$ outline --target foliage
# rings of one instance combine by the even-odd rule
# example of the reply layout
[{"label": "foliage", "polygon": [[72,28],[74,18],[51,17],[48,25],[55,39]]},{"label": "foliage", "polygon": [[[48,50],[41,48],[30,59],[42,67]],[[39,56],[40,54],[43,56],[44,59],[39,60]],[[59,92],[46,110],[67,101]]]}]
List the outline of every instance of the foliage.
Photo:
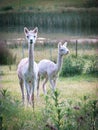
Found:
[{"label": "foliage", "polygon": [[6,130],[13,129],[17,130],[20,129],[23,121],[19,122],[19,114],[21,115],[20,111],[19,113],[20,109],[20,104],[18,100],[14,99],[10,96],[10,92],[7,90],[6,89],[2,89],[1,91],[0,102],[0,115],[2,118],[2,130]]},{"label": "foliage", "polygon": [[81,74],[83,71],[84,66],[84,62],[83,58],[79,56],[77,58],[75,57],[69,56],[65,58],[63,62],[62,70],[60,74],[60,76],[72,76]]},{"label": "foliage", "polygon": [[64,102],[60,102],[59,92],[56,90],[52,96],[51,95],[46,96],[46,109],[45,114],[46,114],[48,119],[47,122],[48,122],[47,125],[50,129],[50,126],[54,128],[54,129],[61,130],[65,130],[63,129],[70,130],[88,130],[86,129],[92,130],[96,130],[97,126],[98,114],[98,100],[94,99],[95,100],[89,100],[90,97],[88,96],[84,96],[82,100],[79,101],[74,103],[73,101],[68,99]]},{"label": "foliage", "polygon": [[41,115],[43,114],[41,109],[34,112],[33,113],[33,109],[29,107],[30,108],[27,108],[23,106],[22,105],[20,101],[11,96],[11,93],[6,89],[2,89],[0,92],[0,127],[3,129],[0,129],[1,130],[29,130],[27,129],[31,130],[33,129],[37,130],[38,129],[43,130],[44,128],[44,117]]},{"label": "foliage", "polygon": [[36,109],[34,113],[33,110],[33,109],[29,107],[28,109],[22,107],[20,101],[17,100],[13,98],[12,97],[10,93],[7,89],[2,89],[0,92],[0,128],[2,128],[2,130],[19,130],[32,129],[49,130],[50,128],[56,130],[80,130],[88,130],[86,129],[93,130],[98,130],[96,129],[98,126],[97,122],[98,120],[98,100],[94,99],[91,99],[89,95],[87,97],[87,95],[82,98],[75,101],[74,101],[71,99],[66,99],[62,100],[61,97],[59,90],[57,90],[53,93],[48,93],[45,97],[45,99],[46,103],[45,108]]},{"label": "foliage", "polygon": [[98,56],[94,56],[96,57],[91,58],[90,63],[89,62],[88,67],[86,71],[88,72],[86,73],[93,74],[94,74],[98,76],[98,59],[97,61],[98,57]]},{"label": "foliage", "polygon": [[67,57],[66,57],[63,62],[62,71],[61,69],[60,76],[66,77],[64,76],[70,76],[79,75],[83,73],[90,74],[94,74],[96,77],[98,74],[98,63],[97,58],[98,60],[97,55],[85,55],[76,57],[75,55],[71,55]]},{"label": "foliage", "polygon": [[98,7],[98,0],[87,0],[84,5],[87,7]]},{"label": "foliage", "polygon": [[[53,124],[55,129],[55,127],[59,130],[63,127],[64,123],[63,121],[64,115],[64,109],[63,102],[59,102],[59,96],[60,96],[58,91],[57,90],[53,93],[52,98],[52,102],[49,96],[47,95],[45,98],[46,104],[46,108],[45,113],[46,113],[48,118],[50,118],[50,123],[52,123],[52,126]],[[48,124],[46,125],[50,126],[50,124]]]},{"label": "foliage", "polygon": [[1,7],[3,8],[0,10],[5,11],[13,10],[13,7],[11,6],[4,6],[6,7]]},{"label": "foliage", "polygon": [[[33,0],[29,0],[29,2],[27,1],[22,0],[17,2],[18,1],[9,0],[5,1],[7,0],[1,0],[0,3],[1,1],[0,7],[3,8],[13,7],[14,10],[19,10],[17,11],[23,10],[21,11],[25,10],[25,11],[29,10],[30,7],[31,9],[34,8],[33,10],[36,11],[40,11],[40,10],[45,12],[46,11],[52,11],[50,12],[54,11],[58,11],[59,8],[59,10],[63,10],[67,9],[64,7],[84,7],[83,2],[84,4],[84,1],[78,0],[78,3],[77,0],[65,0],[67,1],[63,0],[62,1],[60,0],[55,0],[51,1],[45,0],[35,0],[37,1]],[[84,0],[86,1],[88,0]]]},{"label": "foliage", "polygon": [[0,41],[0,65],[7,65],[5,64],[9,65],[15,62],[16,58],[14,57],[13,56],[9,49],[7,48],[6,41]]}]

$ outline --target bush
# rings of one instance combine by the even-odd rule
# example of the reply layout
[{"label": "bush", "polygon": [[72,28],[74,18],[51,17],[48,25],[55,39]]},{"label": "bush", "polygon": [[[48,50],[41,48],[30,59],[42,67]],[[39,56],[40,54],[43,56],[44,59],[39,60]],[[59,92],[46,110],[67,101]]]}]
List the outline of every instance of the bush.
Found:
[{"label": "bush", "polygon": [[93,74],[97,75],[98,73],[98,59],[97,61],[98,57],[97,56],[92,58],[91,57],[90,62],[86,71],[88,74]]},{"label": "bush", "polygon": [[88,0],[85,2],[85,6],[88,7],[98,7],[98,0]]},{"label": "bush", "polygon": [[46,127],[51,128],[53,128],[53,130],[97,130],[98,126],[97,124],[98,120],[98,100],[94,99],[90,99],[90,95],[84,95],[82,98],[82,100],[76,101],[74,103],[74,101],[70,99],[66,99],[63,101],[61,101],[60,96],[61,98],[59,91],[56,90],[54,93],[46,96],[45,116],[47,117],[47,123]]},{"label": "bush", "polygon": [[60,76],[73,76],[78,74],[78,75],[82,73],[83,71],[84,66],[84,62],[83,58],[79,56],[76,58],[77,57],[68,56],[65,60],[64,58],[61,74],[60,72]]},{"label": "bush", "polygon": [[2,11],[6,11],[13,10],[13,7],[11,6],[6,6],[1,9]]},{"label": "bush", "polygon": [[14,63],[15,59],[16,60],[14,56],[13,58],[13,56],[7,47],[6,41],[0,41],[0,65],[9,65],[13,63]]}]

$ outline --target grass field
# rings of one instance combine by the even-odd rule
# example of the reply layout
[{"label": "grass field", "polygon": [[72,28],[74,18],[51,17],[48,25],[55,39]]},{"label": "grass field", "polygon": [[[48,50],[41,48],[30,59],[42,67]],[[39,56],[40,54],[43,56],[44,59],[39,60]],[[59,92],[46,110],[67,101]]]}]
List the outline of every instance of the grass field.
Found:
[{"label": "grass field", "polygon": [[[22,49],[20,46],[19,48],[15,48],[9,49],[12,51],[13,55],[17,54],[16,64],[9,66],[0,66],[1,79],[0,90],[0,95],[1,99],[0,100],[1,104],[0,113],[0,118],[2,117],[3,119],[2,126],[4,129],[11,130],[33,130],[31,129],[40,130],[47,130],[51,129],[46,127],[47,123],[53,125],[58,128],[58,125],[57,125],[55,120],[53,120],[53,116],[55,116],[59,114],[57,113],[56,109],[61,106],[54,108],[55,104],[53,104],[54,100],[51,96],[51,91],[49,82],[47,85],[47,90],[50,97],[50,101],[47,106],[46,104],[47,104],[46,99],[43,93],[41,85],[42,85],[42,81],[41,80],[40,87],[40,95],[38,99],[36,95],[36,89],[35,92],[35,111],[34,113],[32,107],[25,107],[21,106],[21,93],[16,70],[17,70],[17,65],[20,60],[22,57]],[[64,107],[58,108],[61,109],[61,114],[64,109],[65,116],[68,112],[67,122],[66,123],[64,117],[60,118],[65,122],[63,125],[59,125],[60,128],[57,130],[63,130],[66,128],[73,130],[76,130],[78,127],[78,130],[82,130],[81,125],[83,126],[84,130],[90,129],[89,128],[89,122],[91,122],[91,129],[93,126],[97,129],[97,123],[96,125],[97,119],[97,113],[96,116],[92,115],[97,112],[97,106],[95,103],[94,109],[94,113],[92,113],[93,105],[92,103],[96,102],[98,94],[98,81],[97,83],[98,78],[96,76],[87,74],[83,74],[79,75],[66,77],[59,77],[57,81],[57,88],[60,94],[60,97],[58,98],[58,102],[65,102],[63,103]],[[43,45],[43,49],[39,47],[35,46],[35,58],[37,62],[41,60],[43,58],[51,58],[50,55],[50,49],[49,45],[48,47]],[[98,48],[93,48],[90,43],[90,45],[84,46],[85,50],[84,52],[83,46],[79,45],[79,54],[89,57],[93,55],[96,55],[96,49]],[[52,58],[56,60],[57,54],[57,48],[55,45],[52,49]],[[80,116],[83,115],[83,118],[87,120],[81,124],[81,121],[78,125],[75,124],[79,123],[77,121]],[[68,45],[71,52],[70,55],[74,54],[74,48],[72,45]],[[27,48],[25,48],[24,52],[24,56],[25,58],[28,54]],[[50,114],[45,111],[47,109],[52,110],[54,114],[51,115],[51,112]],[[79,109],[79,111],[78,112],[73,110],[74,105],[75,106],[77,107],[74,109]],[[90,113],[90,117],[88,118],[84,116],[88,113]],[[52,104],[53,110],[49,105],[48,107],[49,103]],[[93,117],[94,121],[90,119],[92,119]],[[67,103],[67,105],[64,104],[65,103]],[[20,55],[18,54],[21,53]],[[56,115],[55,114],[56,111]]]},{"label": "grass field", "polygon": [[[75,99],[73,98],[83,97],[83,95],[89,94],[93,96],[95,95],[96,90],[98,86],[97,85],[97,79],[98,78],[87,75],[83,75],[79,76],[71,77],[62,78],[60,77],[57,82],[57,87],[60,91],[62,95],[62,97],[66,99],[67,98],[71,98]],[[21,94],[19,85],[18,80],[16,69],[16,67],[14,64],[11,68],[11,71],[10,71],[8,66],[2,66],[1,69],[3,71],[3,75],[1,81],[3,90],[4,89],[6,89],[11,92],[11,94],[20,100],[21,100]],[[40,84],[40,94],[43,95],[42,89]],[[48,83],[47,87],[48,91],[50,89],[49,85]],[[41,98],[43,97],[39,97]],[[44,99],[40,99],[42,100]]]},{"label": "grass field", "polygon": [[[11,41],[11,45],[9,44],[8,48],[12,54],[16,58],[13,65],[0,65],[0,130],[51,130],[52,125],[56,130],[98,130],[98,74],[86,73],[86,69],[89,68],[93,71],[98,71],[98,64],[97,60],[98,48],[98,43],[86,43],[78,44],[77,58],[76,57],[76,43],[70,43],[70,39],[92,38],[92,39],[96,37],[98,33],[94,29],[97,28],[98,10],[97,8],[84,9],[87,5],[88,0],[16,0],[0,0],[0,15],[2,19],[0,21],[0,26],[5,28],[0,34],[1,38],[6,41],[10,43]],[[35,47],[35,59],[38,63],[42,58],[51,59],[56,62],[57,56],[57,44],[49,44],[52,40],[56,41],[68,39],[68,47],[70,51],[71,58],[75,60],[79,59],[79,63],[81,63],[81,56],[84,61],[84,65],[82,74],[71,76],[66,76],[64,77],[60,76],[57,80],[57,93],[51,93],[50,85],[48,81],[47,85],[47,89],[48,93],[45,97],[42,90],[42,79],[40,85],[40,94],[39,98],[37,98],[35,89],[35,110],[33,111],[32,107],[23,106],[21,101],[21,92],[17,75],[17,66],[21,59],[28,56],[28,52],[27,45],[23,42],[18,44],[18,38],[24,38],[23,29],[24,26],[39,26],[39,37],[44,37],[49,40],[49,43],[39,45],[38,42]],[[53,26],[56,30],[59,25],[58,31],[65,26],[66,24],[66,28],[69,32],[68,34],[64,32],[63,33],[57,32],[57,30],[53,33]],[[64,56],[64,64],[68,60],[68,56]],[[90,27],[94,30],[94,34],[90,33],[91,32]],[[88,26],[87,30],[86,35],[84,29]],[[49,29],[49,34],[44,31]],[[73,32],[70,33],[69,28],[72,31],[73,26]],[[90,7],[94,6],[90,3]],[[77,30],[80,26],[81,30]],[[81,37],[81,32],[84,34]],[[75,28],[77,33],[75,35]],[[14,39],[17,40],[15,43]],[[81,17],[83,20],[82,22]]]},{"label": "grass field", "polygon": [[[40,130],[49,130],[49,128],[46,128],[47,121],[48,122],[50,121],[46,120],[51,117],[51,114],[48,118],[46,115],[48,114],[45,114],[46,104],[45,98],[43,94],[42,88],[41,86],[42,82],[41,80],[40,89],[40,95],[38,99],[36,96],[36,90],[35,93],[35,111],[33,114],[33,109],[30,107],[22,107],[21,104],[21,93],[17,75],[16,70],[16,65],[12,65],[10,71],[8,66],[2,66],[0,67],[3,74],[0,80],[2,80],[1,81],[0,89],[2,93],[4,93],[5,90],[4,99],[1,94],[1,100],[2,104],[0,110],[1,112],[0,117],[3,117],[3,128],[7,129],[8,130],[14,130],[12,129],[19,130],[33,130],[31,129]],[[72,107],[75,104],[80,107],[81,105],[88,111],[89,106],[83,106],[84,103],[85,105],[84,99],[86,96],[87,98],[87,102],[89,101],[96,100],[98,95],[98,85],[97,78],[89,75],[79,75],[81,76],[67,77],[64,78],[60,77],[57,81],[57,88],[60,93],[60,96],[59,101],[67,102],[68,100],[69,105],[64,108],[68,109],[66,108],[69,107],[72,111]],[[49,82],[47,85],[47,91],[51,91]],[[78,112],[78,116],[81,115],[82,114],[83,116],[83,112],[80,112],[80,114]],[[76,118],[76,119],[79,118],[75,115],[74,114],[76,113],[72,113]],[[84,126],[85,130],[87,130],[88,126]],[[56,122],[52,122],[53,125]],[[68,125],[67,128],[70,128]],[[75,127],[74,130],[76,130]],[[69,103],[72,102],[71,104]],[[3,109],[1,108],[4,107]],[[75,120],[74,118],[74,120],[73,123]],[[62,130],[64,129],[59,129]]]}]

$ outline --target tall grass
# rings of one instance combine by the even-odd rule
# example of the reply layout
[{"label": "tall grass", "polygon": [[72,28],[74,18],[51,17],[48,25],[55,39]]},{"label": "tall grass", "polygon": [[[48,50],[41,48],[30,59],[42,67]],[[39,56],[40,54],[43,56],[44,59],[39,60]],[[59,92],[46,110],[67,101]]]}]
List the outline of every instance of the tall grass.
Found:
[{"label": "tall grass", "polygon": [[[3,88],[0,92],[0,127],[1,129],[0,130],[33,130],[31,129],[40,130],[52,130],[50,129],[57,130],[66,130],[64,129],[71,130],[88,130],[86,129],[93,130],[97,130],[98,126],[97,122],[98,120],[98,104],[97,106],[98,100],[94,99],[92,99],[90,95],[86,95],[74,101],[73,99],[66,99],[62,100],[59,90],[54,93],[48,93],[48,94],[45,99],[43,106],[39,106],[41,107],[35,109],[35,112],[33,112],[32,108],[26,108],[22,106],[21,105],[20,101],[15,98],[13,98],[8,90],[4,89]],[[45,102],[46,100],[46,104]]]}]

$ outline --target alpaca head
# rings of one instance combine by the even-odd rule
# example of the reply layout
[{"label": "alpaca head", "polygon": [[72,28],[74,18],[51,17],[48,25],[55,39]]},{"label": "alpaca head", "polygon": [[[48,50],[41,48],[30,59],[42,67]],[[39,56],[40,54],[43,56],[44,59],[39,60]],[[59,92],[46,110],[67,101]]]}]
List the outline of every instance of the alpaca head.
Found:
[{"label": "alpaca head", "polygon": [[28,43],[32,44],[36,44],[35,43],[37,39],[38,28],[37,27],[32,30],[29,31],[26,27],[24,27],[24,31],[26,38],[28,42]]},{"label": "alpaca head", "polygon": [[62,56],[68,54],[69,53],[69,49],[67,47],[67,42],[66,42],[62,45],[61,41],[60,43],[58,43],[59,54]]}]

